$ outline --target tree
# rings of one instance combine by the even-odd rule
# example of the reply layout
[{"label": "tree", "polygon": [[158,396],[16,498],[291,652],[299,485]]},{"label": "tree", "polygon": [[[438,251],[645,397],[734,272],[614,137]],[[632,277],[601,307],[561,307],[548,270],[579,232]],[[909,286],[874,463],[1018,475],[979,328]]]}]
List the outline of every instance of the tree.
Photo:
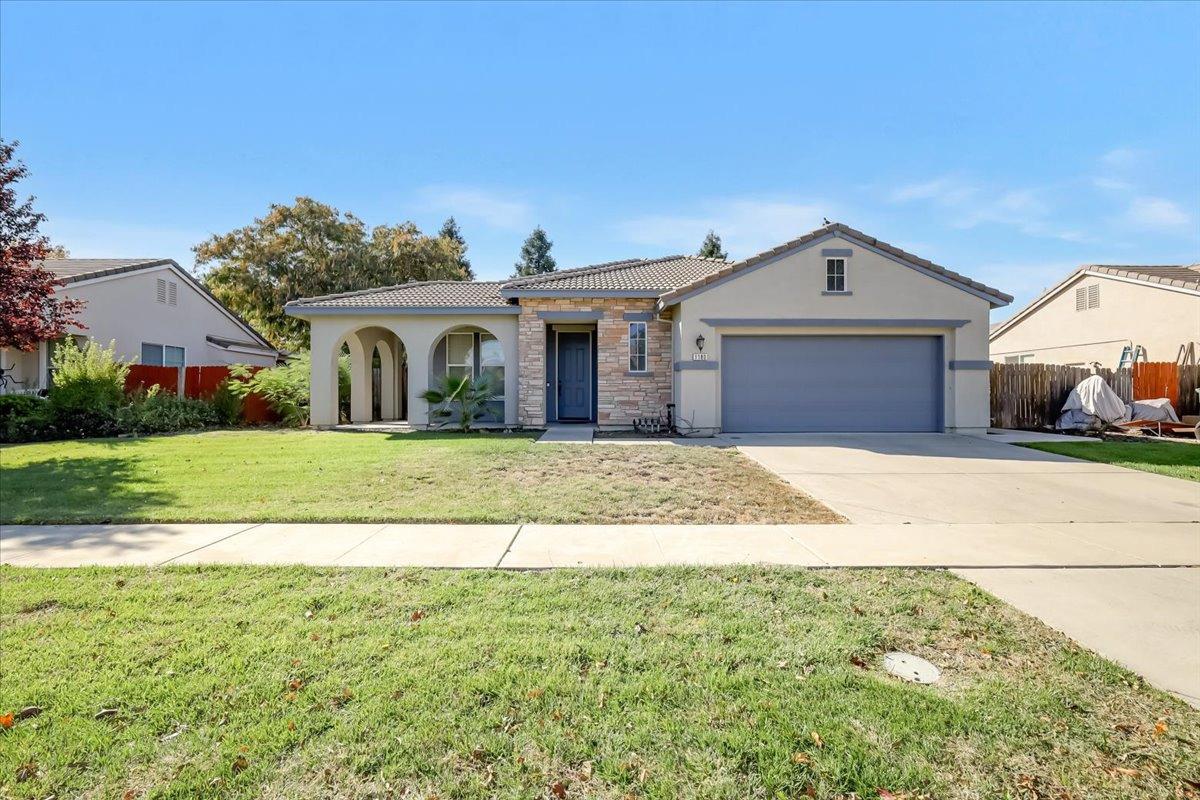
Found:
[{"label": "tree", "polygon": [[243,228],[214,236],[194,248],[197,266],[214,265],[202,278],[214,295],[264,334],[276,346],[292,349],[307,347],[308,324],[283,312],[284,304],[297,298],[359,290],[416,281],[464,278],[458,245],[443,238],[426,236],[411,222],[377,226],[369,231],[359,218],[306,197],[298,197],[292,205],[271,204],[266,215]]},{"label": "tree", "polygon": [[514,264],[515,270],[514,277],[531,276],[556,271],[556,262],[549,252],[553,244],[544,230],[539,225],[527,238],[523,244],[520,254],[520,261]]},{"label": "tree", "polygon": [[37,230],[46,217],[33,210],[33,196],[18,205],[15,184],[27,175],[27,166],[13,158],[18,142],[0,141],[0,345],[30,352],[41,341],[60,339],[70,327],[85,328],[74,316],[84,307],[83,301],[55,296],[55,290],[64,284],[39,264],[50,254],[49,241]]},{"label": "tree", "polygon": [[439,236],[457,245],[460,252],[458,263],[465,276],[465,280],[474,280],[475,278],[470,262],[466,257],[468,246],[454,217],[450,216],[444,223],[439,232]]},{"label": "tree", "polygon": [[698,254],[701,257],[725,260],[728,254],[722,249],[722,243],[721,239],[714,231],[710,229],[702,244]]}]

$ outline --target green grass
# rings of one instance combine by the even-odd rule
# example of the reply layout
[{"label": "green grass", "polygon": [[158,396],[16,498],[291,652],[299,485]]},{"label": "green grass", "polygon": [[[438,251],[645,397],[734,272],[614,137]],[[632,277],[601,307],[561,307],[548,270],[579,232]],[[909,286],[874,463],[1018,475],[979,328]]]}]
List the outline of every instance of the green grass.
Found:
[{"label": "green grass", "polygon": [[1182,442],[1105,442],[1067,442],[1029,443],[1024,446],[1043,451],[1085,460],[1103,463],[1200,482],[1200,445]]},{"label": "green grass", "polygon": [[840,517],[733,450],[710,447],[533,445],[536,434],[383,434],[261,430],[23,445],[0,448],[0,521],[8,523],[302,521],[619,523],[650,522],[698,523],[839,522]]},{"label": "green grass", "polygon": [[[2,567],[0,602],[0,714],[38,705],[42,712],[0,732],[0,797],[553,798],[559,783],[569,798],[715,798],[879,797],[879,790],[938,798],[1185,798],[1200,771],[1200,714],[964,582],[942,572],[757,568],[509,572],[228,567],[43,570]],[[879,670],[881,655],[889,649],[914,650],[945,671],[935,686],[905,684]]]}]

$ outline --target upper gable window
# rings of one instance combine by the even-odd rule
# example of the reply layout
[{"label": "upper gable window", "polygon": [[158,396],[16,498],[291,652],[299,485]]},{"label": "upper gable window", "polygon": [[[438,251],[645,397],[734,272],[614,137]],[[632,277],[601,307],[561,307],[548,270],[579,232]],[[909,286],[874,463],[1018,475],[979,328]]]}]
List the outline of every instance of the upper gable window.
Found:
[{"label": "upper gable window", "polygon": [[1100,288],[1099,284],[1094,284],[1077,288],[1075,294],[1075,311],[1083,311],[1100,307]]},{"label": "upper gable window", "polygon": [[828,258],[826,261],[826,291],[831,292],[844,292],[847,290],[846,285],[846,259],[842,258]]}]

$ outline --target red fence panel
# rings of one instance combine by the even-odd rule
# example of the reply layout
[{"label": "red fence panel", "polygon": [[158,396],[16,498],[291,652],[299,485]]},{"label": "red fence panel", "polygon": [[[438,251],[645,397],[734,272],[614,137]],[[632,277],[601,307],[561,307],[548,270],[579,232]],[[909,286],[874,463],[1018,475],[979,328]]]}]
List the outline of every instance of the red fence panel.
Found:
[{"label": "red fence panel", "polygon": [[131,392],[141,388],[148,390],[155,385],[159,386],[161,391],[177,394],[179,385],[179,368],[171,366],[158,366],[135,364],[130,367],[125,383],[125,392]]},{"label": "red fence panel", "polygon": [[[185,396],[194,398],[208,399],[229,376],[229,367],[224,365],[209,365],[207,366],[190,366],[185,369]],[[252,424],[273,423],[278,421],[278,417],[265,399],[256,394],[249,394],[243,401],[242,417],[245,422]],[[251,366],[248,370],[252,373],[259,371],[260,367]]]},{"label": "red fence panel", "polygon": [[1143,400],[1168,398],[1174,408],[1179,408],[1179,394],[1180,378],[1178,365],[1172,362],[1134,362],[1133,367],[1133,400]]}]

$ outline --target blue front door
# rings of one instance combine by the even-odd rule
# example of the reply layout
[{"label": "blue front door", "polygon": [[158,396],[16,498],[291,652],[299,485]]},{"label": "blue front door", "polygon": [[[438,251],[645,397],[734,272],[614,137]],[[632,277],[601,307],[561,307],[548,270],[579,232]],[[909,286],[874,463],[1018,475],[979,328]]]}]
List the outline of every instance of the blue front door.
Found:
[{"label": "blue front door", "polygon": [[558,335],[557,393],[558,403],[558,420],[591,420],[591,335],[586,332],[563,332]]}]

